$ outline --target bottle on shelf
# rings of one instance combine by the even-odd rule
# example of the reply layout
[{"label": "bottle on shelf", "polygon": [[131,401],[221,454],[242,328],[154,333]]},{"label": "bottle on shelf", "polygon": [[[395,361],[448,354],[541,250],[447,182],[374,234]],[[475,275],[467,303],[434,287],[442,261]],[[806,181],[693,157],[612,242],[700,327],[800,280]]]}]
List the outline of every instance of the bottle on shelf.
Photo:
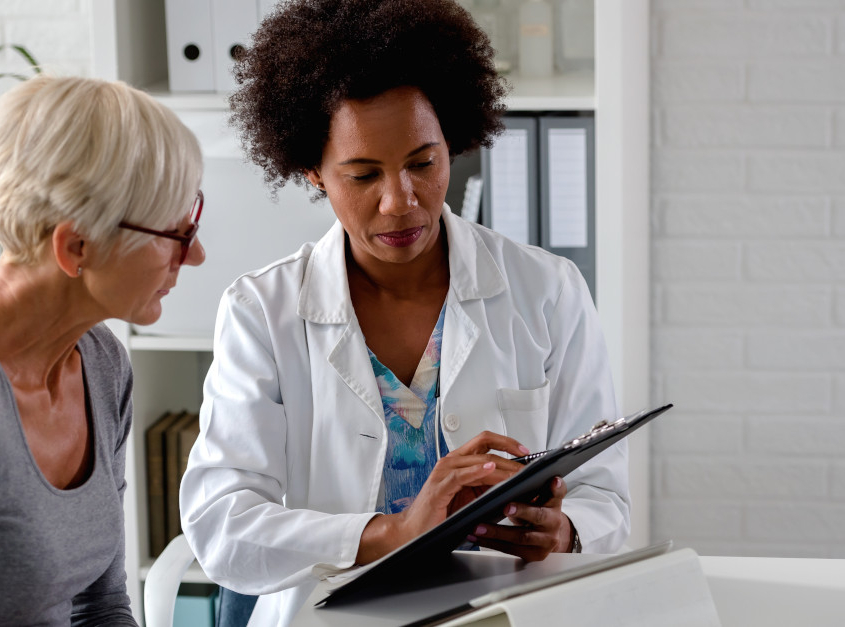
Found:
[{"label": "bottle on shelf", "polygon": [[548,77],[553,74],[554,48],[553,43],[552,6],[547,0],[525,0],[520,7],[519,14],[519,70],[521,75],[527,77]]},{"label": "bottle on shelf", "polygon": [[502,73],[506,73],[512,68],[511,53],[511,46],[508,25],[505,14],[505,10],[502,6],[501,0],[474,0],[469,8],[473,17],[480,27],[485,31],[496,54],[494,60],[497,70]]},{"label": "bottle on shelf", "polygon": [[595,25],[594,0],[557,0],[555,4],[555,65],[560,72],[592,68],[594,64],[594,35]]}]

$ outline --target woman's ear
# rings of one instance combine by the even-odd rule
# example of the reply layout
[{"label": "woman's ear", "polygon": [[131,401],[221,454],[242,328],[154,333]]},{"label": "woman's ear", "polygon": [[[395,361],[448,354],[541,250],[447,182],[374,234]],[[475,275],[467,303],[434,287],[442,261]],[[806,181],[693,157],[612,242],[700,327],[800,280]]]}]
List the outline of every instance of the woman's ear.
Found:
[{"label": "woman's ear", "polygon": [[305,174],[311,184],[318,189],[322,191],[325,190],[319,170],[315,169],[310,170],[306,170]]},{"label": "woman's ear", "polygon": [[62,222],[55,226],[52,235],[52,251],[58,267],[67,275],[74,278],[80,276],[88,256],[88,247],[86,242],[76,230],[71,222]]}]

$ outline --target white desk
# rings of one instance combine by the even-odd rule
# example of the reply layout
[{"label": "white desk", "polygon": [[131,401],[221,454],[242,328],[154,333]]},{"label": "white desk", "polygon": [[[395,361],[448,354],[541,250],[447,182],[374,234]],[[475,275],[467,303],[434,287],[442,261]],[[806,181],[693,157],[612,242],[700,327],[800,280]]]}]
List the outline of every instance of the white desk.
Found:
[{"label": "white desk", "polygon": [[702,556],[700,560],[722,623],[724,627],[763,625],[770,627],[790,626],[825,627],[840,627],[845,625],[845,560],[829,559],[721,557]]},{"label": "white desk", "polygon": [[[722,627],[744,627],[762,625],[769,627],[805,626],[812,627],[842,627],[845,623],[845,560],[777,558],[701,557],[700,562],[708,583]],[[406,593],[392,597],[390,601],[376,600],[333,608],[315,608],[314,604],[325,596],[326,584],[320,584],[294,619],[293,627],[393,627],[436,612],[428,603],[426,591]],[[529,565],[536,572],[550,573],[597,558],[597,555],[551,555],[544,563]],[[479,593],[478,584],[466,583],[441,587],[438,595],[448,595],[443,607],[458,605]],[[519,569],[517,562],[491,561],[486,567],[488,576],[507,585]],[[558,624],[566,614],[564,608],[557,608],[553,614],[550,610],[550,624]],[[393,605],[385,612],[385,604]]]}]

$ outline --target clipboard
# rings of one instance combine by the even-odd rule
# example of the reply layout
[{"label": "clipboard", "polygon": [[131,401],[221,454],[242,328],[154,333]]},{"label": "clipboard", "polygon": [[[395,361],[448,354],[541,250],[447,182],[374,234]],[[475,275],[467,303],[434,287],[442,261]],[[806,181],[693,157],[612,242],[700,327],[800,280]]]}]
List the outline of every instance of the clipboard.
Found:
[{"label": "clipboard", "polygon": [[504,506],[511,502],[529,502],[538,496],[542,499],[552,478],[558,476],[565,477],[587,461],[671,408],[671,403],[656,408],[644,410],[612,422],[600,421],[590,431],[528,461],[523,469],[508,479],[492,487],[482,495],[451,515],[438,525],[378,560],[360,569],[355,577],[338,586],[316,604],[326,606],[352,601],[361,596],[371,596],[405,578],[408,574],[436,567],[436,563],[446,557],[459,546],[479,523],[501,521]]}]

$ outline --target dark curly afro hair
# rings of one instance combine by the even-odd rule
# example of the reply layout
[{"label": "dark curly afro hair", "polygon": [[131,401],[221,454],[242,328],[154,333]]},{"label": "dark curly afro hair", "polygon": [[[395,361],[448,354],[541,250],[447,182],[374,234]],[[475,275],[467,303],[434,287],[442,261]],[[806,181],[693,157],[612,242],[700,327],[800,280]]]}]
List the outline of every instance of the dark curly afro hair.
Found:
[{"label": "dark curly afro hair", "polygon": [[493,51],[487,37],[465,10],[451,0],[292,0],[278,5],[255,33],[253,45],[242,55],[234,70],[239,89],[231,96],[232,124],[239,130],[248,156],[264,170],[266,181],[276,190],[289,181],[305,183],[305,172],[320,165],[332,115],[344,100],[371,98],[397,86],[417,86],[433,104],[452,157],[490,144],[501,130],[506,86],[493,67]]}]

